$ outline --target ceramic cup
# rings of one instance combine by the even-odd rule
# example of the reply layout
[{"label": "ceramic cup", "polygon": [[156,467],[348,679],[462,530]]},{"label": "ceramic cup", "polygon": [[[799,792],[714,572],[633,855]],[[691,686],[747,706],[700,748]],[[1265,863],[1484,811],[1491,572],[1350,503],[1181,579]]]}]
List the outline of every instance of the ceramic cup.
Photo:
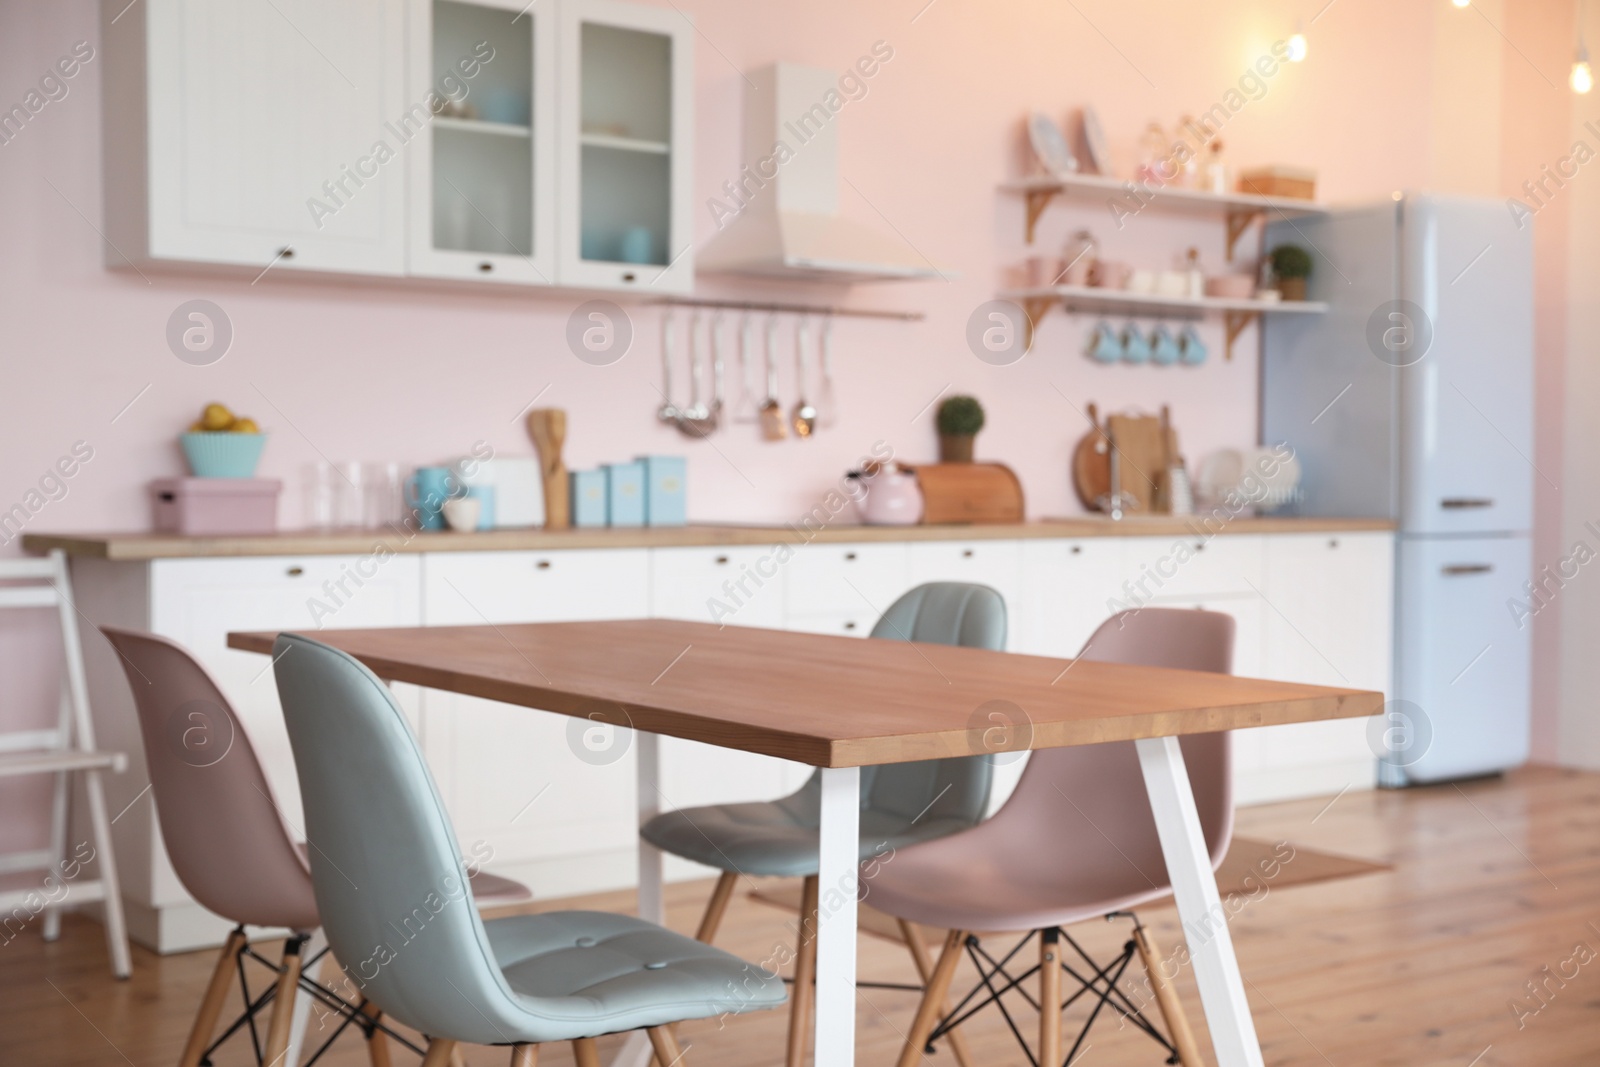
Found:
[{"label": "ceramic cup", "polygon": [[1208,355],[1206,347],[1200,338],[1197,330],[1193,323],[1185,326],[1178,340],[1181,361],[1185,364],[1196,365],[1204,362]]},{"label": "ceramic cup", "polygon": [[1152,356],[1150,341],[1135,324],[1129,323],[1124,331],[1122,339],[1122,358],[1124,362],[1137,364],[1149,362]]},{"label": "ceramic cup", "polygon": [[1115,363],[1123,357],[1123,347],[1121,341],[1108,323],[1101,322],[1097,326],[1091,338],[1087,354],[1098,363]]},{"label": "ceramic cup", "polygon": [[1174,338],[1165,325],[1158,325],[1152,333],[1150,338],[1151,362],[1160,365],[1170,365],[1178,362],[1181,356],[1181,346],[1178,340]]},{"label": "ceramic cup", "polygon": [[482,504],[481,499],[471,496],[450,498],[444,502],[441,510],[445,521],[451,529],[460,532],[477,530]]}]

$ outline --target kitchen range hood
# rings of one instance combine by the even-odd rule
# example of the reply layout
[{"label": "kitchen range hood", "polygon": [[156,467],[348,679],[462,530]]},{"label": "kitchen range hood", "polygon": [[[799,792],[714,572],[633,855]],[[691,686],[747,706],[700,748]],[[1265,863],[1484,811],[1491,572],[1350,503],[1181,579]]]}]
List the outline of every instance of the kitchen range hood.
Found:
[{"label": "kitchen range hood", "polygon": [[946,275],[901,238],[839,216],[838,122],[852,104],[839,92],[837,71],[781,62],[749,73],[744,98],[743,165],[739,174],[725,183],[709,203],[722,229],[696,256],[698,272],[838,283],[927,279]]}]

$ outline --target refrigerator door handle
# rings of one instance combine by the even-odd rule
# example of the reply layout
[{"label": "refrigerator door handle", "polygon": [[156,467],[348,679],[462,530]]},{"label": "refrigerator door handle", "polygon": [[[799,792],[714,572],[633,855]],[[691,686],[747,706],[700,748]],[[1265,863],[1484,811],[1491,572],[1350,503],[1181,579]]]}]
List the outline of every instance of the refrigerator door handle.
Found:
[{"label": "refrigerator door handle", "polygon": [[1477,564],[1457,564],[1447,565],[1441,568],[1441,573],[1446,576],[1460,576],[1489,573],[1493,571],[1492,564],[1481,563]]},{"label": "refrigerator door handle", "polygon": [[1453,498],[1445,498],[1440,501],[1441,507],[1447,510],[1454,510],[1478,508],[1489,508],[1495,506],[1495,500],[1491,498],[1474,498],[1457,497]]}]

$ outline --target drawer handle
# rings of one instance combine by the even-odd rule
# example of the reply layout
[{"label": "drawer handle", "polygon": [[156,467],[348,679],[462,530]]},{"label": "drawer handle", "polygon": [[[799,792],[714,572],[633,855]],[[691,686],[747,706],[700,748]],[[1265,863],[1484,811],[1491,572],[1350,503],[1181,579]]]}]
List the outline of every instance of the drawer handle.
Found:
[{"label": "drawer handle", "polygon": [[483,261],[478,264],[478,271],[485,273],[491,272],[494,268],[492,262],[488,261]]},{"label": "drawer handle", "polygon": [[971,549],[964,549],[962,552],[962,558],[973,558],[975,554],[975,550]]},{"label": "drawer handle", "polygon": [[1336,539],[1330,539],[1327,546],[1331,549],[1338,549],[1340,544],[1339,540],[1335,538]]},{"label": "drawer handle", "polygon": [[282,246],[278,252],[278,258],[285,259],[292,259],[294,256],[294,251],[292,247],[288,246]]},{"label": "drawer handle", "polygon": [[552,564],[549,560],[539,560],[536,564],[536,568],[542,570],[546,570],[550,569]]},{"label": "drawer handle", "polygon": [[1205,542],[1196,542],[1194,548],[1196,552],[1204,551],[1206,544]]},{"label": "drawer handle", "polygon": [[847,561],[855,561],[857,558],[857,553],[853,551],[844,553],[844,559]]},{"label": "drawer handle", "polygon": [[1082,551],[1082,547],[1078,545],[1073,545],[1070,549],[1070,554],[1080,554]]},{"label": "drawer handle", "polygon": [[636,274],[632,272],[622,274],[621,279],[622,281],[630,283],[636,281]]},{"label": "drawer handle", "polygon": [[1494,506],[1495,501],[1491,498],[1443,498],[1440,503],[1442,508],[1449,510],[1480,508],[1486,508]]},{"label": "drawer handle", "polygon": [[286,574],[291,577],[298,577],[304,575],[304,569],[300,566],[291,566],[286,569]]},{"label": "drawer handle", "polygon": [[720,555],[716,557],[714,562],[718,565],[725,565],[731,561],[727,555]]},{"label": "drawer handle", "polygon": [[1493,565],[1485,563],[1479,564],[1461,564],[1447,565],[1442,568],[1442,574],[1449,576],[1461,576],[1493,572]]},{"label": "drawer handle", "polygon": [[848,631],[856,629],[857,625],[856,621],[847,621],[844,625],[844,629]]}]

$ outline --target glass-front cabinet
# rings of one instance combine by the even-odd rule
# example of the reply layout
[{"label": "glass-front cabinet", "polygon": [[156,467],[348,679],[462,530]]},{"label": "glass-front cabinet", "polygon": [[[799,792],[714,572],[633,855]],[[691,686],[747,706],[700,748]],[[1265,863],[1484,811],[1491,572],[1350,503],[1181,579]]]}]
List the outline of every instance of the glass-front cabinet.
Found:
[{"label": "glass-front cabinet", "polygon": [[549,4],[527,4],[525,0],[414,0],[409,109],[393,123],[410,139],[410,274],[548,285],[556,283],[556,217],[555,115],[556,25]]},{"label": "glass-front cabinet", "polygon": [[558,274],[563,285],[611,288],[649,288],[663,292],[689,291],[693,278],[692,227],[689,189],[692,178],[692,24],[673,8],[652,8],[606,0],[567,0],[560,8],[561,33],[558,108],[561,207]]}]

